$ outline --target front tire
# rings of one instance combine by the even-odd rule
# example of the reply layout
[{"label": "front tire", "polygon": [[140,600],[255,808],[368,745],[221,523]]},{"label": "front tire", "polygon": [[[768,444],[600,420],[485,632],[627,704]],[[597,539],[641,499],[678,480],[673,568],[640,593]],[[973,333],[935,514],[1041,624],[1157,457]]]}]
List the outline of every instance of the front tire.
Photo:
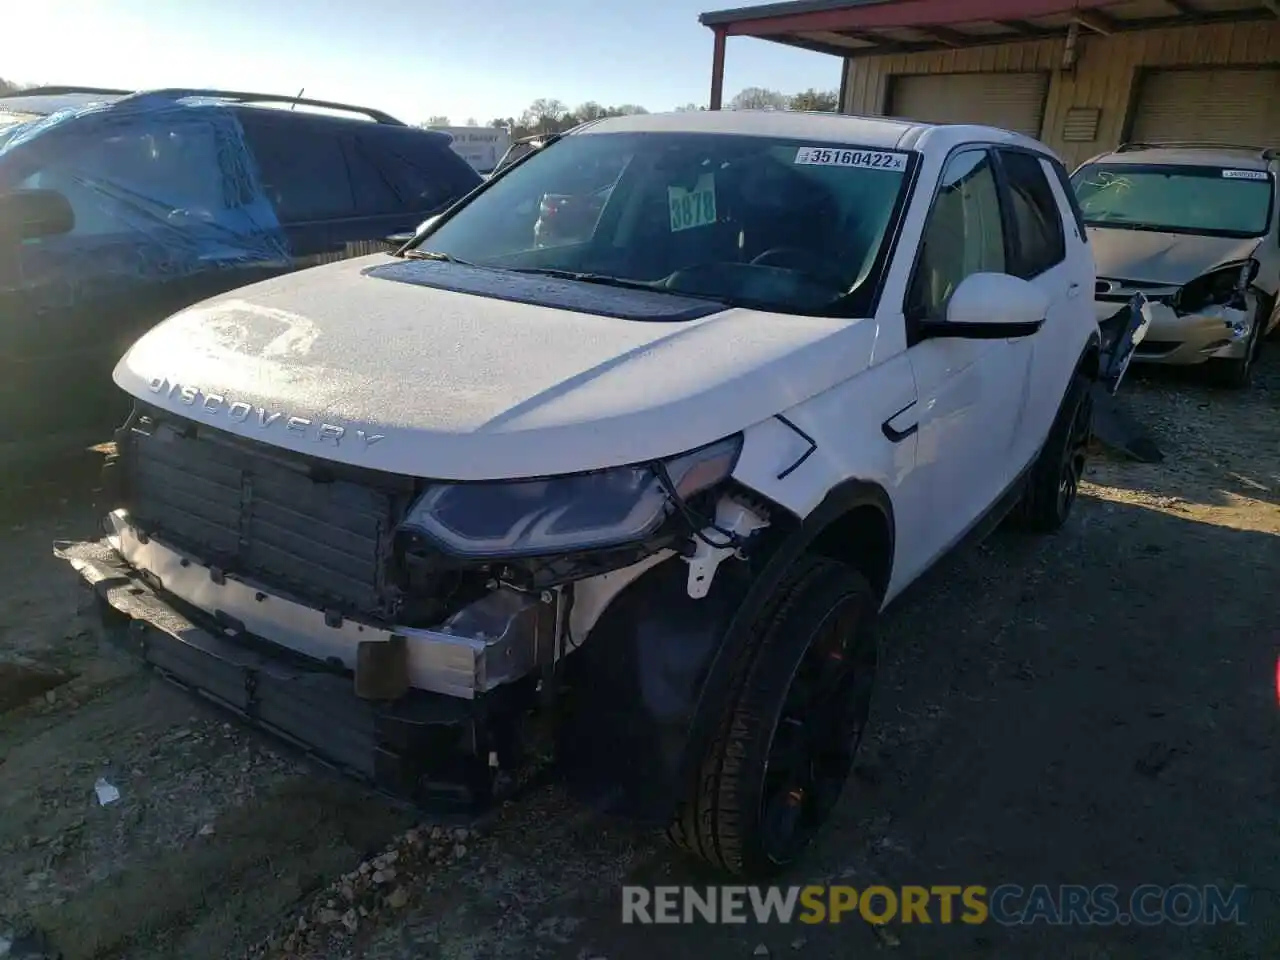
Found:
[{"label": "front tire", "polygon": [[1018,516],[1022,526],[1036,533],[1053,533],[1064,526],[1078,497],[1092,435],[1094,399],[1092,390],[1094,382],[1077,372],[1073,379],[1045,445],[1033,466]]},{"label": "front tire", "polygon": [[879,603],[867,579],[848,566],[819,557],[803,557],[785,579],[757,618],[736,664],[725,716],[704,758],[693,794],[682,804],[667,832],[672,843],[717,869],[735,875],[768,877],[794,862],[809,845],[834,808],[850,772],[867,723],[878,657],[874,628]]}]

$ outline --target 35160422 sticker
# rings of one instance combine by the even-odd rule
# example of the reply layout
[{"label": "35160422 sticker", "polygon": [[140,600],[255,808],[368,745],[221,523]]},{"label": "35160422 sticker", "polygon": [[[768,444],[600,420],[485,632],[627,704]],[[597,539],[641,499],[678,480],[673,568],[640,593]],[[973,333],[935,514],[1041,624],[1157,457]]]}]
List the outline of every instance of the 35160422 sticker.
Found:
[{"label": "35160422 sticker", "polygon": [[906,169],[907,153],[831,147],[806,146],[798,149],[794,163],[802,165],[817,165],[892,171],[902,171]]},{"label": "35160422 sticker", "polygon": [[1265,171],[1253,170],[1226,169],[1222,171],[1222,177],[1230,179],[1263,180],[1268,180],[1268,175]]},{"label": "35160422 sticker", "polygon": [[715,179],[714,174],[707,173],[701,175],[691,190],[681,186],[668,186],[670,220],[670,230],[676,232],[711,224],[717,221]]}]

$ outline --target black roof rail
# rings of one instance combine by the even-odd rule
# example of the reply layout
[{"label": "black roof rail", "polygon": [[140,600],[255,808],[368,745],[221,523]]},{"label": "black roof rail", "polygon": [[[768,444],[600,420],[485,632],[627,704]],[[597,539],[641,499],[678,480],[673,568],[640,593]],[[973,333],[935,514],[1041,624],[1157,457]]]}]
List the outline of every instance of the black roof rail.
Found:
[{"label": "black roof rail", "polygon": [[69,85],[71,86],[43,86],[14,90],[0,94],[0,98],[22,97],[29,96],[49,96],[73,94],[94,94],[118,96],[129,96],[136,91],[116,89]]},{"label": "black roof rail", "polygon": [[380,110],[336,102],[291,96],[249,92],[194,88],[163,88],[151,90],[137,91],[136,95],[165,96],[175,98],[198,97],[223,100],[244,104],[267,103],[301,105],[361,114],[380,124],[398,126],[407,126],[404,122]]},{"label": "black roof rail", "polygon": [[165,88],[137,91],[77,86],[46,86],[17,91],[4,95],[8,97],[21,96],[51,96],[84,93],[126,97],[131,96],[162,96],[177,99],[187,97],[201,97],[245,104],[268,103],[302,105],[363,115],[380,124],[398,126],[407,126],[404,122],[380,110],[343,103],[284,95],[196,88]]},{"label": "black roof rail", "polygon": [[1120,153],[1142,150],[1173,148],[1191,148],[1237,150],[1253,152],[1266,159],[1270,159],[1270,155],[1280,154],[1280,148],[1266,148],[1254,145],[1221,143],[1222,142],[1186,140],[1171,140],[1146,142],[1138,141],[1121,143],[1115,152]]}]

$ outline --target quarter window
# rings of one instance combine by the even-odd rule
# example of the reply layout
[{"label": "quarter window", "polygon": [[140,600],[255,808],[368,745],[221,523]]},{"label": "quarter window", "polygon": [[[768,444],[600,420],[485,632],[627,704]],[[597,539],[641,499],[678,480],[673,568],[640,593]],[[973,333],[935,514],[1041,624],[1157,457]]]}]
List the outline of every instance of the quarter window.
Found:
[{"label": "quarter window", "polygon": [[944,170],[937,195],[927,220],[915,273],[908,298],[908,316],[913,319],[943,319],[950,296],[968,275],[980,272],[1006,272],[1005,240],[997,184],[990,154],[981,148],[959,152],[949,160]]},{"label": "quarter window", "polygon": [[1054,195],[1039,159],[1029,153],[1002,151],[1001,156],[1009,191],[1011,211],[1017,231],[1017,256],[1010,272],[1025,279],[1032,279],[1064,261],[1066,253],[1063,227]]}]

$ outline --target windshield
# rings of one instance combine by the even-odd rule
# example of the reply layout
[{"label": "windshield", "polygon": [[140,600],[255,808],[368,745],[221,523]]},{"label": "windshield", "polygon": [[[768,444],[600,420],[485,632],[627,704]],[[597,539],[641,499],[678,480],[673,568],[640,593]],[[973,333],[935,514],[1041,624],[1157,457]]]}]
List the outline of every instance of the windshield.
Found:
[{"label": "windshield", "polygon": [[1071,179],[1087,225],[1229,237],[1254,237],[1266,234],[1270,222],[1273,189],[1270,174],[1263,171],[1199,166],[1118,164],[1091,164],[1078,170]]},{"label": "windshield", "polygon": [[780,312],[866,316],[872,312],[892,224],[896,220],[907,180],[909,154],[751,136],[648,132],[571,135],[549,146],[499,178],[430,233],[414,240],[420,255],[428,252],[485,267],[572,275],[592,282],[636,285]]}]

